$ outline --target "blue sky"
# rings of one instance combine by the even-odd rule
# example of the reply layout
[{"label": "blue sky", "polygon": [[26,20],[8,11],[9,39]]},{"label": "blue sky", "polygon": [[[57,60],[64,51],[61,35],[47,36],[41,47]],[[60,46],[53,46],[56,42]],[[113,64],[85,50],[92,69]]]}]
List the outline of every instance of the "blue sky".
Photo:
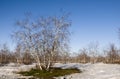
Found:
[{"label": "blue sky", "polygon": [[24,13],[26,12],[30,12],[37,17],[38,16],[39,16],[60,15],[60,9],[62,9],[66,12],[70,12],[71,13],[70,18],[72,21],[71,31],[73,32],[71,36],[71,41],[70,43],[71,51],[77,52],[80,48],[86,47],[90,42],[99,42],[99,44],[101,48],[104,47],[110,43],[115,43],[119,48],[120,42],[120,41],[118,38],[118,28],[120,28],[120,0],[0,0],[0,40],[0,44],[7,43],[11,50],[13,50],[15,45],[14,41],[11,39],[10,35],[15,28],[14,23],[15,25],[16,20],[18,20],[24,18]]}]

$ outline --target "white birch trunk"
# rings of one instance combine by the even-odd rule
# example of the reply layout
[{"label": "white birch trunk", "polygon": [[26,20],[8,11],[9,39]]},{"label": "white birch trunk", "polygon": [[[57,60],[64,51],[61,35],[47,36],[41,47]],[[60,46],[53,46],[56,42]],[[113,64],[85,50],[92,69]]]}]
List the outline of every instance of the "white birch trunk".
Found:
[{"label": "white birch trunk", "polygon": [[49,56],[48,64],[46,70],[49,70],[51,61],[50,59],[51,59]]},{"label": "white birch trunk", "polygon": [[39,59],[38,55],[36,56],[37,58],[38,65],[40,70],[42,70],[41,64]]}]

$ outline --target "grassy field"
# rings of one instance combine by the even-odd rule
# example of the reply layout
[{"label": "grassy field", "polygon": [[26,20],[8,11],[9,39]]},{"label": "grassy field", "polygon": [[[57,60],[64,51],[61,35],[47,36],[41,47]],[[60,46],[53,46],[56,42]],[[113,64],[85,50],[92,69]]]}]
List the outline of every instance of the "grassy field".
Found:
[{"label": "grassy field", "polygon": [[42,71],[37,69],[31,69],[30,71],[20,72],[18,73],[23,75],[26,76],[33,76],[37,78],[49,79],[53,79],[53,77],[55,77],[67,75],[75,73],[80,73],[81,71],[75,68],[69,69],[53,68],[49,68],[51,69],[49,71],[43,70]]}]

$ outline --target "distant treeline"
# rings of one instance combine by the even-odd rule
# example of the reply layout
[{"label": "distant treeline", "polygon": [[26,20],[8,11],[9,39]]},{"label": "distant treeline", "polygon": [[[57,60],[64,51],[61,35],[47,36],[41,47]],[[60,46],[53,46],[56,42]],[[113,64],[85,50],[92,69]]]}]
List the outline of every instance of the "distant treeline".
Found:
[{"label": "distant treeline", "polygon": [[[87,49],[84,48],[82,49],[77,53],[72,53],[66,52],[66,55],[65,53],[60,55],[59,54],[55,56],[54,57],[53,59],[54,63],[98,63],[96,62],[111,63],[120,64],[120,50],[116,48],[114,44],[110,44],[108,48],[108,49],[101,51],[105,53],[102,53],[100,56],[100,51],[98,51],[98,49],[97,45],[91,45],[93,46],[89,47],[89,49],[85,48]],[[12,62],[18,64],[28,64],[35,63],[35,60],[34,59],[27,50],[25,52],[21,52],[20,46],[19,45],[17,46],[15,51],[14,52],[9,50],[8,46],[6,45],[8,44],[4,44],[1,46],[0,53],[0,63],[3,64],[11,63]],[[44,58],[41,54],[41,56],[39,56],[41,60],[39,61],[43,61],[40,63],[44,63]]]}]

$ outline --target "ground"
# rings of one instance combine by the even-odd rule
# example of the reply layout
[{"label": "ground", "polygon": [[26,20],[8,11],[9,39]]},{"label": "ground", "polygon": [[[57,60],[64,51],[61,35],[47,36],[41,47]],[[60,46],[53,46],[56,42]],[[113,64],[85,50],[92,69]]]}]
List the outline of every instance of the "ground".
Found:
[{"label": "ground", "polygon": [[[54,65],[55,67],[68,68],[77,68],[83,71],[81,72],[83,73],[78,73],[70,75],[64,76],[65,77],[68,79],[120,79],[120,65],[116,64],[106,64],[102,63],[90,64],[91,63],[85,64],[72,63],[66,64],[62,64],[58,63]],[[2,66],[0,68],[0,77],[3,79],[12,79],[16,77],[17,76],[21,76],[17,74],[15,74],[15,72],[24,70],[28,70],[33,67],[35,66],[33,65],[28,65],[30,66],[22,65],[18,67],[13,66],[15,65],[8,64],[10,65]],[[63,77],[57,77],[59,78],[55,78],[58,79],[63,79]],[[7,78],[4,78],[5,77]]]},{"label": "ground", "polygon": [[13,63],[8,64],[3,66],[0,66],[0,79],[13,79],[20,78],[24,77],[19,74],[15,74],[20,71],[25,71],[30,70],[30,69],[35,67],[35,64],[29,65],[17,65]]},{"label": "ground", "polygon": [[[120,65],[114,64],[109,64],[97,63],[95,64],[87,64],[83,65],[79,64],[72,64],[71,67],[76,67],[80,69],[82,69],[83,72],[82,73],[78,73],[67,76],[66,75],[67,79],[120,79]],[[66,65],[62,66],[63,68],[67,67],[67,65],[65,66]],[[60,78],[62,79],[62,77]]]}]

